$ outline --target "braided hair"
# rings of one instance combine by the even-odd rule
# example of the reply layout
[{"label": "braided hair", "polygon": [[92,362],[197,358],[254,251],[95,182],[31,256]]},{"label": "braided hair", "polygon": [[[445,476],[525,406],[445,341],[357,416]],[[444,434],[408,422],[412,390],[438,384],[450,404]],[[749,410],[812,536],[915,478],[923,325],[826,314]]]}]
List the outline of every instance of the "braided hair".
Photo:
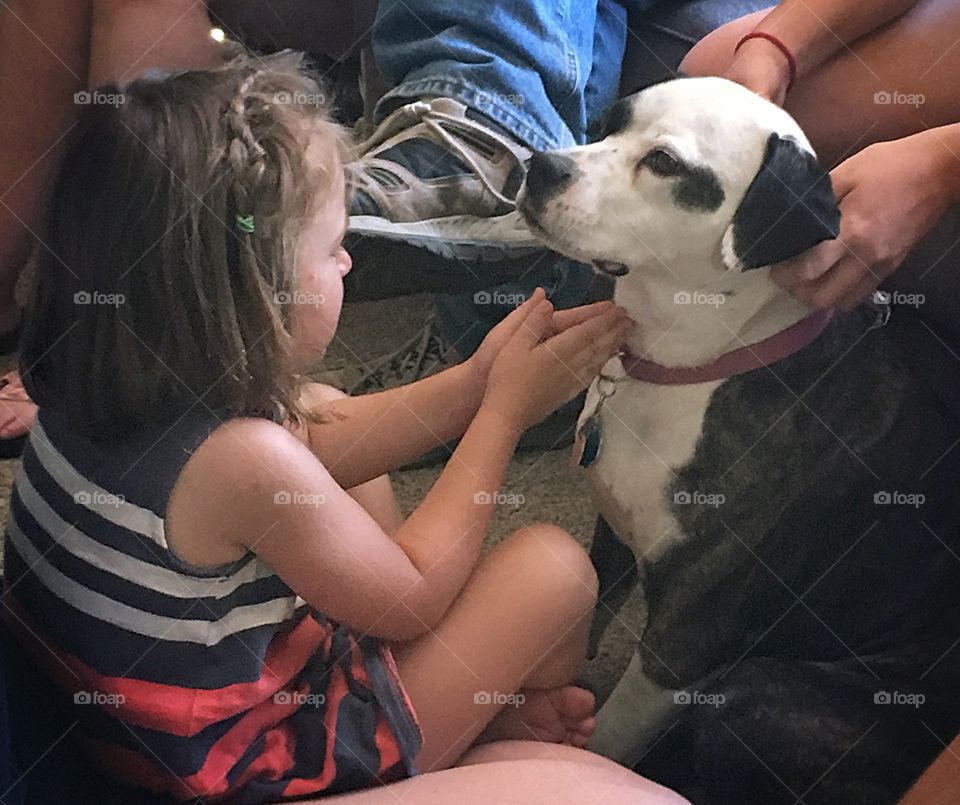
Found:
[{"label": "braided hair", "polygon": [[[51,249],[38,259],[21,352],[25,383],[39,405],[60,410],[75,427],[95,438],[157,426],[201,405],[223,417],[259,415],[298,418],[290,305],[284,303],[295,289],[298,245],[304,226],[341,182],[346,141],[341,129],[330,120],[324,89],[308,74],[299,55],[287,52],[264,58],[243,54],[216,69],[145,76],[122,87],[103,88],[124,98],[118,106],[85,106],[51,199],[43,238]],[[306,147],[317,143],[325,157],[319,165],[306,160]],[[110,298],[118,304],[77,304],[76,298]]]}]

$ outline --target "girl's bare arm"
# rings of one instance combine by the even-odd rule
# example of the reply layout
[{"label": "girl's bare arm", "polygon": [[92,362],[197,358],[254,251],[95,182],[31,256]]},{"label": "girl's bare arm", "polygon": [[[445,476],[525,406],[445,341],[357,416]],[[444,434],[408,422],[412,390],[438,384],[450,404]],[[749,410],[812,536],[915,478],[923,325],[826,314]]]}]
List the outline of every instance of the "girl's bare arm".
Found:
[{"label": "girl's bare arm", "polygon": [[476,414],[483,395],[485,379],[472,363],[468,361],[426,379],[398,388],[359,397],[348,397],[323,404],[316,409],[322,417],[321,423],[308,423],[301,437],[343,488],[352,488],[400,467],[436,446],[461,436]]}]

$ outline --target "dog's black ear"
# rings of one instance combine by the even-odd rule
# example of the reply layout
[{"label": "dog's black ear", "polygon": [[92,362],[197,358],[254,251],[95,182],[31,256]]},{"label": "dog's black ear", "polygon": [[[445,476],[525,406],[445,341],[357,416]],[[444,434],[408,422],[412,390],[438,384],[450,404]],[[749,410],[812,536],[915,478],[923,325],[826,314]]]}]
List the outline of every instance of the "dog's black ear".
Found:
[{"label": "dog's black ear", "polygon": [[829,175],[810,152],[801,147],[796,140],[773,133],[769,137],[763,163],[749,187],[723,239],[722,250],[724,263],[731,269],[746,270],[773,265],[795,256],[822,241],[834,238],[839,234],[840,213]]}]

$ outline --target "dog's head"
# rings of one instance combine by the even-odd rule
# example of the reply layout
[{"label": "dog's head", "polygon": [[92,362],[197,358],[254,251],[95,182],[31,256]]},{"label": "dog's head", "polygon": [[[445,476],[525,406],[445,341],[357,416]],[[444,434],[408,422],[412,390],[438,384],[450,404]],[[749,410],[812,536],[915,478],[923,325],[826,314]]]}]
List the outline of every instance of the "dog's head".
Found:
[{"label": "dog's head", "polygon": [[[608,116],[604,138],[596,144],[534,155],[518,203],[528,225],[555,249],[618,276],[635,267],[692,273],[748,270],[779,263],[838,233],[840,216],[828,174],[821,168],[803,132],[789,114],[739,85],[721,78],[685,78],[658,84],[618,103]],[[674,276],[696,285],[708,278],[701,276]]]}]

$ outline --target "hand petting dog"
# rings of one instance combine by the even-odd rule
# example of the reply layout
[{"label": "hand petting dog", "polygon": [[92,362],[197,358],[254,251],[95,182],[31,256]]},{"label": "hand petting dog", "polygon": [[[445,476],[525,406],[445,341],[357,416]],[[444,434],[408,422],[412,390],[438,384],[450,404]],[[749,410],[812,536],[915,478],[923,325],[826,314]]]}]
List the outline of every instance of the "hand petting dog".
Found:
[{"label": "hand petting dog", "polygon": [[859,152],[836,167],[831,174],[834,190],[840,202],[841,230],[838,239],[822,242],[804,254],[772,269],[772,279],[811,307],[853,309],[897,270],[912,250],[929,233],[951,205],[960,198],[956,180],[949,180],[957,172],[955,148],[939,130],[933,129],[903,139],[875,144]]},{"label": "hand petting dog", "polygon": [[[815,308],[840,308],[848,311],[861,303],[898,269],[908,255],[934,227],[952,203],[960,202],[960,172],[957,168],[959,135],[953,126],[925,131],[902,139],[874,144],[853,155],[834,168],[830,175],[842,214],[840,235],[773,269],[772,278],[801,301]],[[767,42],[749,41],[724,76],[782,106],[789,85],[785,59]]]}]

